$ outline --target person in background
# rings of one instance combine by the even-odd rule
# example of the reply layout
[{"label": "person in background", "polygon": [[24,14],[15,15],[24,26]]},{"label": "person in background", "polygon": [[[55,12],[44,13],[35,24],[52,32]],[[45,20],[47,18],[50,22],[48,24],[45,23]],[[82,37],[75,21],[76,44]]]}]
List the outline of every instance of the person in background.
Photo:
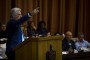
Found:
[{"label": "person in background", "polygon": [[6,38],[7,37],[6,34],[6,26],[7,25],[3,24],[1,26],[0,36],[0,40],[2,38]]},{"label": "person in background", "polygon": [[0,21],[0,32],[1,30],[1,25],[2,25]]},{"label": "person in background", "polygon": [[6,50],[6,54],[8,58],[8,60],[15,60],[15,54],[13,50],[17,45],[24,41],[24,38],[23,33],[21,29],[21,24],[22,24],[26,21],[30,19],[33,15],[39,12],[39,10],[38,9],[40,8],[38,8],[34,9],[30,14],[30,12],[28,13],[24,16],[22,16],[21,11],[21,9],[19,8],[12,8],[11,11],[11,18],[9,22],[8,21],[6,29],[7,39]]},{"label": "person in background", "polygon": [[1,24],[0,37],[0,59],[3,59],[7,58],[7,57],[5,53],[6,49],[6,44],[7,40],[6,36],[7,38],[6,31],[6,25],[5,24]]},{"label": "person in background", "polygon": [[61,33],[57,32],[53,35],[58,36],[63,35]]},{"label": "person in background", "polygon": [[79,33],[78,36],[78,41],[75,42],[77,43],[75,43],[77,51],[79,51],[79,52],[83,50],[87,50],[87,48],[90,48],[90,43],[84,39],[84,34],[83,33]]},{"label": "person in background", "polygon": [[27,36],[35,37],[37,33],[36,28],[33,21],[28,21],[27,28]]},{"label": "person in background", "polygon": [[76,49],[75,44],[75,43],[72,39],[72,33],[69,31],[67,31],[65,35],[65,37],[62,41],[62,51],[74,52],[74,49]]},{"label": "person in background", "polygon": [[37,31],[40,36],[45,36],[49,35],[47,29],[46,30],[46,25],[45,21],[40,21],[38,24]]}]

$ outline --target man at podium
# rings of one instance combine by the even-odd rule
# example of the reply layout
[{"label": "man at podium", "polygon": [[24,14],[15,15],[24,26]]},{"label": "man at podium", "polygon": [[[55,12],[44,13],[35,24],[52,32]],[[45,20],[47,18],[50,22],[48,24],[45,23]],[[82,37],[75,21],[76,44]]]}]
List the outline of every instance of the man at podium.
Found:
[{"label": "man at podium", "polygon": [[7,39],[6,50],[6,54],[8,58],[8,60],[15,60],[15,56],[13,51],[13,47],[14,48],[19,44],[23,41],[21,40],[25,40],[22,38],[24,38],[21,28],[21,24],[28,20],[30,19],[28,18],[30,18],[35,14],[39,12],[38,8],[34,9],[31,13],[27,13],[26,15],[22,17],[21,10],[20,8],[12,8],[11,11],[11,18],[7,25],[6,29]]}]

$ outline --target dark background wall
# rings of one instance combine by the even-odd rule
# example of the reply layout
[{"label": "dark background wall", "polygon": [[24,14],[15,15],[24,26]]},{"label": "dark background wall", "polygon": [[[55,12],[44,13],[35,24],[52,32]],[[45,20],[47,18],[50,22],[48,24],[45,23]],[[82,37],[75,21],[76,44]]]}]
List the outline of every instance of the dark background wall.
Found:
[{"label": "dark background wall", "polygon": [[[77,35],[77,33],[82,32],[85,34],[85,40],[86,38],[89,42],[90,40],[90,25],[89,27],[90,23],[90,6],[89,8],[90,4],[90,0],[0,0],[0,22],[5,23],[7,23],[10,18],[10,9],[14,7],[18,7],[22,9],[22,13],[23,15],[27,13],[27,12],[31,12],[34,8],[39,7],[40,7],[40,13],[35,16],[33,16],[32,20],[33,20],[36,26],[37,26],[37,22],[41,20],[44,20],[46,22],[47,28],[51,33],[52,34],[53,34],[58,31],[58,32],[63,33],[64,33],[69,30],[70,31],[72,32],[74,37],[78,36]],[[23,25],[26,26],[26,23]]]}]

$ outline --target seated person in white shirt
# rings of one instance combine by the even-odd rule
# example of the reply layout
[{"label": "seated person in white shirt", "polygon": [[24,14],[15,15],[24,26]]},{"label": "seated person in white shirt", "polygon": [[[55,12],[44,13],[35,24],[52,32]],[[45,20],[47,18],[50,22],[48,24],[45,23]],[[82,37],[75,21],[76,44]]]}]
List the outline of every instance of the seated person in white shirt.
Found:
[{"label": "seated person in white shirt", "polygon": [[78,36],[78,41],[74,44],[76,45],[76,49],[79,51],[89,51],[88,47],[89,49],[90,47],[90,43],[84,39],[84,34],[83,33],[79,33]]}]

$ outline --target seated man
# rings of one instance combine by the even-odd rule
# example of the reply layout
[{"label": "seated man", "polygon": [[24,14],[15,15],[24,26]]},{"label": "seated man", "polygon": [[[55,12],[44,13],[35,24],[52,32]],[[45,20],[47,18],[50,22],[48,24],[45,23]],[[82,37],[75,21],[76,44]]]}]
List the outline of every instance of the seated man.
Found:
[{"label": "seated man", "polygon": [[62,41],[62,49],[63,51],[74,52],[75,47],[76,49],[74,41],[72,39],[72,33],[69,31],[67,31],[65,35],[65,37]]},{"label": "seated man", "polygon": [[0,40],[2,38],[6,38],[7,37],[6,34],[6,25],[4,24],[1,25],[0,36]]},{"label": "seated man", "polygon": [[74,44],[76,45],[76,49],[79,51],[85,50],[89,50],[86,48],[90,48],[90,43],[84,39],[84,34],[80,33],[78,35],[78,41]]},{"label": "seated man", "polygon": [[5,24],[1,24],[0,35],[0,59],[4,59],[7,58],[5,54],[6,48],[6,40],[7,42],[6,33],[6,25]]}]

